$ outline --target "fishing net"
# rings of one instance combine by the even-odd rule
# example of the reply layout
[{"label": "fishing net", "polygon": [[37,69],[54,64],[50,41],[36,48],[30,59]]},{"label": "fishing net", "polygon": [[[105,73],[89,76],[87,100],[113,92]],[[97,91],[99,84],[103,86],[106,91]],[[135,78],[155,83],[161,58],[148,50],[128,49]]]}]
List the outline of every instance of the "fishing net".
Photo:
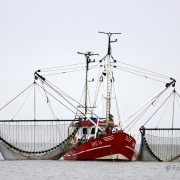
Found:
[{"label": "fishing net", "polygon": [[63,153],[72,146],[72,140],[78,130],[78,128],[74,126],[69,127],[70,123],[58,121],[52,121],[23,121],[1,122],[0,125],[0,149],[2,154],[5,159],[56,159],[60,157],[59,155]]},{"label": "fishing net", "polygon": [[141,145],[139,153],[139,160],[146,161],[180,161],[180,129],[142,129],[141,127],[141,134],[142,136],[141,141]]}]

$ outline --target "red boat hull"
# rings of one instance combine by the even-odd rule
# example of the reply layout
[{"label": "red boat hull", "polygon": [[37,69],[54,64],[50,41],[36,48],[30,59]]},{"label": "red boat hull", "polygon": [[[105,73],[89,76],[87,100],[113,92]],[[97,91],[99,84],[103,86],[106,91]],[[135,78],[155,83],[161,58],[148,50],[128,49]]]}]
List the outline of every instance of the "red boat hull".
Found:
[{"label": "red boat hull", "polygon": [[64,160],[110,160],[129,161],[132,159],[134,152],[136,142],[134,138],[125,133],[121,131],[113,133],[109,134],[108,134],[89,141],[83,144],[81,144],[74,148],[70,150],[67,154],[63,156]]}]

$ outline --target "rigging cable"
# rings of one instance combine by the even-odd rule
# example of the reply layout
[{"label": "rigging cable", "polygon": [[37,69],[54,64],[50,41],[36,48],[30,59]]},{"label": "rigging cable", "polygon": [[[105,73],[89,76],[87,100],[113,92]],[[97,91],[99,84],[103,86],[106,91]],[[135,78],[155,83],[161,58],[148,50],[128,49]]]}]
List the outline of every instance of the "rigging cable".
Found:
[{"label": "rigging cable", "polygon": [[173,91],[168,97],[161,105],[153,114],[145,123],[143,126],[145,126],[146,123],[147,125],[147,123],[156,113],[164,104],[170,97],[173,93]]},{"label": "rigging cable", "polygon": [[[36,119],[36,91],[35,86],[36,82],[34,80],[34,119],[35,121]],[[34,152],[35,151],[35,147],[36,133],[36,123],[34,120]]]},{"label": "rigging cable", "polygon": [[101,68],[101,67],[100,65],[98,76],[96,87],[95,94],[94,98],[95,96],[96,98],[97,87],[98,89],[99,80]]},{"label": "rigging cable", "polygon": [[36,120],[36,90],[35,86],[36,82],[34,80],[34,120]]},{"label": "rigging cable", "polygon": [[[167,89],[168,88],[165,89],[159,93],[152,99],[147,103],[151,102],[152,102],[152,103],[156,101],[156,99],[158,99]],[[134,113],[125,120],[125,121],[129,120],[132,116],[138,112],[148,104],[144,104],[146,105],[141,106],[141,108],[140,108]]]},{"label": "rigging cable", "polygon": [[180,98],[180,96],[176,91],[176,93]]},{"label": "rigging cable", "polygon": [[[48,74],[43,75],[43,76],[47,76],[59,74],[62,74],[74,72],[86,70],[86,68],[78,70],[76,70],[63,72],[58,73]],[[91,69],[98,68],[100,67],[92,67],[94,68],[89,68]]]},{"label": "rigging cable", "polygon": [[[142,115],[144,115],[145,112],[151,107],[152,103],[151,104],[150,103],[148,107],[146,107],[146,109],[142,112],[132,121],[124,129],[123,132],[128,126],[130,126],[131,123],[133,123],[135,121],[135,123],[131,127],[132,128],[136,123],[142,117]],[[136,119],[137,119],[137,120]],[[136,121],[135,120],[136,120]],[[129,130],[128,130],[129,131]]]},{"label": "rigging cable", "polygon": [[45,72],[54,71],[58,71],[62,70],[60,71],[64,70],[75,69],[81,69],[86,67],[76,67],[72,68],[61,69],[47,70],[41,70],[41,72]]},{"label": "rigging cable", "polygon": [[130,128],[131,129],[139,120],[145,113],[150,107],[151,105],[150,103],[150,106],[145,109],[141,114],[138,118],[137,116],[137,119],[134,123]]},{"label": "rigging cable", "polygon": [[149,76],[144,76],[136,73],[125,70],[118,68],[117,69],[127,72],[140,76],[146,78],[160,82],[165,83],[166,83],[166,82],[152,78],[148,77]]},{"label": "rigging cable", "polygon": [[4,106],[0,109],[0,111],[4,108],[14,100],[18,97],[29,88],[34,84],[34,82],[24,90],[14,98],[10,101]]},{"label": "rigging cable", "polygon": [[157,128],[163,117],[169,105],[172,98],[172,95],[171,98],[170,98],[168,103],[163,113],[163,114],[160,119],[156,127]]},{"label": "rigging cable", "polygon": [[62,74],[73,72],[85,70],[85,67],[84,69],[71,71],[64,72],[58,73],[56,73],[44,75],[42,76],[47,76],[51,75]]},{"label": "rigging cable", "polygon": [[168,76],[164,75],[151,71],[145,69],[135,66],[125,63],[118,61],[116,62],[127,65],[135,68],[143,70],[149,72],[162,76],[163,76],[167,78],[170,78]]},{"label": "rigging cable", "polygon": [[[66,93],[50,82],[47,79],[46,82],[50,88],[52,88],[54,91],[55,89],[53,89],[49,84],[50,84],[59,90],[58,90],[61,91],[61,93],[63,93],[65,97],[66,96],[68,98],[74,101],[77,103],[82,106],[80,103],[71,97],[67,94]],[[48,84],[48,83],[50,83]]]},{"label": "rigging cable", "polygon": [[73,64],[61,66],[54,67],[41,69],[40,70],[52,69],[62,67],[72,66],[82,64],[86,64],[84,63],[76,63],[78,64]]},{"label": "rigging cable", "polygon": [[[180,109],[180,104],[176,95],[176,99],[178,103]],[[176,94],[177,96],[177,91]]]},{"label": "rigging cable", "polygon": [[90,67],[89,70],[94,68],[100,64],[102,62],[99,62],[95,65]]},{"label": "rigging cable", "polygon": [[[57,118],[57,117],[52,110],[51,106],[49,106],[49,102],[47,103],[48,105],[48,106],[50,109],[54,118],[54,120],[59,118]],[[37,87],[40,93],[45,101],[46,102],[47,102],[41,91],[40,90],[38,86]]]},{"label": "rigging cable", "polygon": [[140,136],[140,131],[137,139],[136,142],[137,142]]},{"label": "rigging cable", "polygon": [[140,71],[139,71],[132,69],[119,66],[115,66],[122,69],[123,69],[132,71],[141,73],[146,74],[157,77],[167,79],[171,79],[169,77],[167,78],[168,77],[163,77],[159,75],[152,74]]},{"label": "rigging cable", "polygon": [[[52,83],[46,80],[45,82],[47,83],[46,85],[47,85],[55,91],[57,92],[56,90],[49,85],[50,84],[59,90],[58,90],[61,91],[61,93],[63,93],[65,97],[66,96],[68,98],[79,104],[82,107],[84,108],[84,106],[74,99],[67,94],[65,92],[58,88],[58,87],[51,83]],[[89,111],[91,112],[91,110],[87,109]],[[96,117],[97,115],[93,113]],[[48,83],[49,83],[49,84]],[[59,93],[58,93],[59,94]],[[61,95],[62,96],[62,95]]]},{"label": "rigging cable", "polygon": [[17,115],[24,105],[30,94],[32,90],[33,86],[32,86],[25,100],[21,106],[20,108],[12,119],[13,121],[14,119]]},{"label": "rigging cable", "polygon": [[[74,105],[69,101],[60,93],[52,87],[45,81],[43,82],[46,82],[47,87],[48,86],[52,89],[58,94],[66,101],[68,101],[68,103],[76,109],[75,105]],[[84,115],[86,116],[82,111],[78,110],[79,111]],[[70,110],[67,106],[66,107]],[[75,114],[77,113],[72,112]],[[89,110],[90,112],[92,111],[90,110]],[[52,96],[51,93],[50,95]],[[65,106],[64,103],[63,105]],[[88,118],[90,119],[89,116]],[[99,126],[98,128],[100,129]],[[59,100],[59,102],[60,102],[60,101]],[[62,103],[61,102],[61,104],[62,104]],[[71,109],[71,111],[72,111],[72,110]],[[94,114],[94,113],[93,112],[93,114]],[[102,130],[101,129],[101,131],[102,131]]]},{"label": "rigging cable", "polygon": [[[46,93],[48,93],[50,95],[64,106],[68,109],[75,114],[77,114],[73,111],[68,107],[56,98],[52,95],[46,90],[45,89]],[[36,83],[39,87],[43,89],[40,85]]]},{"label": "rigging cable", "polygon": [[173,130],[173,126],[174,116],[174,110],[175,98],[175,92],[176,92],[174,88],[173,94],[174,92],[173,101],[173,108],[172,121],[172,128]]}]

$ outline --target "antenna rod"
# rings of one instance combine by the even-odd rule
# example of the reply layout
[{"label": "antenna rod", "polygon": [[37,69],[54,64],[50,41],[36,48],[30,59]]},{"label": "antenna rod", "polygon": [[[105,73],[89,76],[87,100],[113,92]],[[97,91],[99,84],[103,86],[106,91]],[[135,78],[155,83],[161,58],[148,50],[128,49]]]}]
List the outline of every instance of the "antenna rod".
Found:
[{"label": "antenna rod", "polygon": [[111,55],[111,47],[110,43],[117,42],[117,39],[114,40],[116,41],[112,41],[110,40],[111,36],[111,35],[116,34],[122,34],[120,33],[114,33],[108,32],[110,33],[102,32],[97,32],[100,33],[107,34],[108,36],[108,51],[107,55]]},{"label": "antenna rod", "polygon": [[[92,62],[89,57],[93,55],[100,55],[98,54],[93,54],[92,52],[80,53],[82,52],[78,52],[76,53],[85,55],[86,61],[86,79],[85,94],[85,113],[87,116],[87,94],[88,90],[87,83],[88,79],[87,81],[88,76],[89,64],[91,62]],[[86,121],[86,118],[85,119]]]}]

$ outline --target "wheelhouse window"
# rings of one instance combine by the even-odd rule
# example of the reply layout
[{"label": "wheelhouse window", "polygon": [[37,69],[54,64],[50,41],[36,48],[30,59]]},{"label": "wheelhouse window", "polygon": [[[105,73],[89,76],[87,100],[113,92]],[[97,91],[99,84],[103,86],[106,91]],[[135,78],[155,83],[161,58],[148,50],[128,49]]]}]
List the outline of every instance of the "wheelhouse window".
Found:
[{"label": "wheelhouse window", "polygon": [[87,132],[87,128],[83,128],[83,134],[86,134]]},{"label": "wheelhouse window", "polygon": [[95,134],[95,128],[92,128],[91,133],[91,134]]}]

